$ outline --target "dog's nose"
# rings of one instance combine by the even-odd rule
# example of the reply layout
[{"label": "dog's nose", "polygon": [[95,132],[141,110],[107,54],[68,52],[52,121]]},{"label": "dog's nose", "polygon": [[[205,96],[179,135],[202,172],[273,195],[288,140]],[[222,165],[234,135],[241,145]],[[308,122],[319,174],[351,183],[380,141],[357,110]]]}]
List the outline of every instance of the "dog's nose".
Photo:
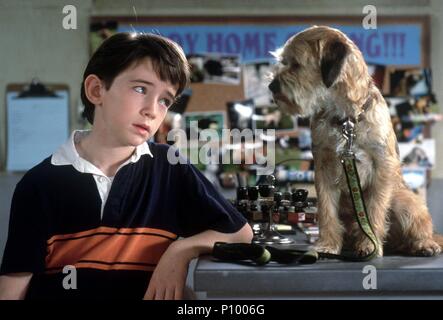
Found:
[{"label": "dog's nose", "polygon": [[269,85],[268,87],[272,93],[275,93],[273,94],[280,92],[280,84],[278,80],[277,79],[273,79]]}]

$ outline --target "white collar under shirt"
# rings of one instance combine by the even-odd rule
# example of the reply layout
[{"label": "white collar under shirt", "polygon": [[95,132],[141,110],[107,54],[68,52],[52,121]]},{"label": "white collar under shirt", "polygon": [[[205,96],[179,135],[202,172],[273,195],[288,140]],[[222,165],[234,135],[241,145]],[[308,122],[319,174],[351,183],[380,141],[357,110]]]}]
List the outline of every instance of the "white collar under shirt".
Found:
[{"label": "white collar under shirt", "polygon": [[[96,183],[101,199],[101,219],[103,216],[103,212],[112,184],[114,177],[108,177],[98,168],[96,166],[79,155],[75,146],[80,140],[90,133],[90,130],[76,130],[72,132],[70,139],[58,148],[56,152],[51,156],[51,165],[72,165],[78,172],[92,174]],[[152,158],[153,156],[147,143],[140,144],[142,145],[137,146],[132,156],[127,161],[120,165],[116,172],[121,168],[129,163],[134,163],[138,161],[142,155],[149,154]]]}]

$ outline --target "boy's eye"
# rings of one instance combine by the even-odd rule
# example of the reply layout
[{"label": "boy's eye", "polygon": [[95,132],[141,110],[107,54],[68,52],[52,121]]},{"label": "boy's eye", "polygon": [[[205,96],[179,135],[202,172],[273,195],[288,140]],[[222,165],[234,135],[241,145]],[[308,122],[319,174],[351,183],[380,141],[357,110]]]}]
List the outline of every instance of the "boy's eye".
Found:
[{"label": "boy's eye", "polygon": [[161,98],[163,99],[160,99],[159,103],[160,101],[160,105],[161,104],[168,108],[172,105],[172,101],[166,98]]},{"label": "boy's eye", "polygon": [[146,88],[142,86],[137,86],[133,88],[135,92],[136,91],[138,93],[142,94],[146,94]]}]

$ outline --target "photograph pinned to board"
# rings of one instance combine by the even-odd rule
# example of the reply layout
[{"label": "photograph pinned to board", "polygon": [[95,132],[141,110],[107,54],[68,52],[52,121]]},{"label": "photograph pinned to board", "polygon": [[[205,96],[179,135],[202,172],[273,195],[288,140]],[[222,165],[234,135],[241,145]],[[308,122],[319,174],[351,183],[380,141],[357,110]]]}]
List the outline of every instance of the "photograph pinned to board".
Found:
[{"label": "photograph pinned to board", "polygon": [[222,129],[226,127],[225,113],[221,111],[219,112],[216,111],[212,112],[188,112],[184,113],[183,118],[184,125],[188,139],[199,139],[199,135],[202,130],[208,129],[212,129],[216,131],[218,136],[221,141],[222,137]]},{"label": "photograph pinned to board", "polygon": [[248,129],[253,129],[253,117],[255,110],[255,105],[253,99],[245,99],[247,100],[232,101],[227,103],[227,112],[229,120],[229,125],[230,129],[237,129],[241,130]]},{"label": "photograph pinned to board", "polygon": [[415,193],[419,195],[426,201],[427,181],[427,177],[426,168],[416,167],[402,167],[402,174],[405,182],[410,189]]},{"label": "photograph pinned to board", "polygon": [[211,83],[215,84],[238,85],[240,84],[241,78],[240,55],[219,54],[209,53],[207,54],[199,54],[186,56],[191,67],[191,82],[196,83]]},{"label": "photograph pinned to board", "polygon": [[90,54],[92,55],[104,41],[110,37],[118,32],[118,22],[114,20],[110,20],[108,21],[95,21],[90,23],[90,32],[89,36],[90,42]]},{"label": "photograph pinned to board", "polygon": [[414,68],[406,69],[402,68],[396,69],[390,67],[388,76],[389,80],[389,91],[385,93],[391,96],[412,96],[416,97],[429,95],[432,94],[432,73],[430,69]]},{"label": "photograph pinned to board", "polygon": [[270,80],[270,76],[272,69],[272,65],[268,62],[258,62],[254,63],[250,63],[243,65],[243,75],[245,98],[248,99],[253,99],[256,106],[265,105],[269,105],[273,100],[272,95],[268,87]]},{"label": "photograph pinned to board", "polygon": [[69,97],[68,86],[60,85],[61,90],[46,91],[45,87],[39,83],[33,81],[27,90],[16,89],[19,85],[9,85],[7,89],[6,99],[7,119],[7,144],[6,171],[25,171],[33,167],[56,151],[56,149],[68,139],[69,135]]},{"label": "photograph pinned to board", "polygon": [[410,96],[404,97],[384,97],[390,111],[393,127],[399,142],[410,142],[415,140],[421,136],[426,125],[443,120],[443,116],[436,111],[438,107],[433,95],[429,96],[415,97]]},{"label": "photograph pinned to board", "polygon": [[295,130],[297,126],[296,117],[284,112],[274,104],[267,105],[255,105],[255,109],[254,113],[252,117],[254,129],[274,129],[278,132],[291,132]]},{"label": "photograph pinned to board", "polygon": [[434,165],[436,160],[435,139],[424,139],[419,142],[413,141],[414,142],[402,143],[403,142],[398,143],[401,161],[404,167],[419,167],[427,169],[432,169]]}]

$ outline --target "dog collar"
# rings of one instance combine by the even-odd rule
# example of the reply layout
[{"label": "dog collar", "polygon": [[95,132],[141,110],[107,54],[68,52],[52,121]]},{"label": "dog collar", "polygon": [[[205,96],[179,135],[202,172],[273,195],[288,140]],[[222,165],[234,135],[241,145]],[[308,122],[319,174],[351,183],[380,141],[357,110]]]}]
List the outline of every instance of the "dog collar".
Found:
[{"label": "dog collar", "polygon": [[373,97],[369,96],[363,105],[361,113],[356,117],[352,116],[348,116],[341,118],[337,116],[334,116],[331,120],[331,125],[334,126],[338,126],[341,128],[347,121],[351,121],[352,123],[357,124],[365,119],[365,114],[369,108],[372,104]]}]

